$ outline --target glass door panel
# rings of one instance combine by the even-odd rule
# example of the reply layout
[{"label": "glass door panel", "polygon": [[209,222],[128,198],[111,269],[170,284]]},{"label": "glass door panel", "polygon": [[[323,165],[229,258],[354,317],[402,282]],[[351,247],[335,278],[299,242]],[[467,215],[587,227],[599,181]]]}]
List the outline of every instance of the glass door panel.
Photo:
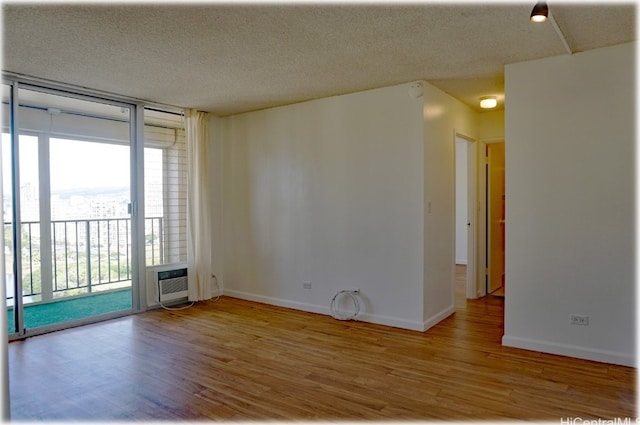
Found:
[{"label": "glass door panel", "polygon": [[4,278],[5,299],[6,297],[5,312],[7,319],[7,325],[9,336],[17,332],[16,325],[15,296],[13,270],[13,245],[12,222],[13,201],[12,178],[11,173],[12,169],[11,162],[11,126],[10,122],[11,110],[11,86],[3,83],[2,88],[2,136],[0,150],[0,187],[2,203],[2,214],[3,220],[2,243],[3,248],[0,254],[0,276]]},{"label": "glass door panel", "polygon": [[187,178],[186,141],[183,116],[179,113],[162,111],[155,109],[144,109],[144,139],[145,147],[144,152],[145,236],[146,256],[145,261],[147,266],[182,263],[186,262],[186,225],[187,205],[186,184]]},{"label": "glass door panel", "polygon": [[[130,231],[131,225],[128,213],[129,197],[129,147],[120,145],[52,138],[50,142],[50,165],[52,235],[54,260],[53,265],[54,297],[59,298],[131,287],[131,264]],[[74,157],[84,159],[75,164],[71,172],[67,164],[68,159]]]},{"label": "glass door panel", "polygon": [[56,326],[60,323],[86,321],[93,317],[132,309],[132,225],[128,207],[131,201],[130,176],[130,108],[28,89],[19,89],[20,106],[18,116],[20,131],[20,194],[22,291],[25,329]]}]

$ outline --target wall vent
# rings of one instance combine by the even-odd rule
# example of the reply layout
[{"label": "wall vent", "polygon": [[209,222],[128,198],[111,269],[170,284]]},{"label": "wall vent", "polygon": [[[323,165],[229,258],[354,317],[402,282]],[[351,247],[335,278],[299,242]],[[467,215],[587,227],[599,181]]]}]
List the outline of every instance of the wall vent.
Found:
[{"label": "wall vent", "polygon": [[187,268],[181,268],[172,270],[158,271],[157,273],[159,302],[164,302],[187,297],[188,295],[188,291]]},{"label": "wall vent", "polygon": [[188,278],[186,264],[182,263],[177,264],[170,264],[158,266],[153,266],[148,269],[148,280],[149,296],[148,300],[161,303],[188,298]]}]

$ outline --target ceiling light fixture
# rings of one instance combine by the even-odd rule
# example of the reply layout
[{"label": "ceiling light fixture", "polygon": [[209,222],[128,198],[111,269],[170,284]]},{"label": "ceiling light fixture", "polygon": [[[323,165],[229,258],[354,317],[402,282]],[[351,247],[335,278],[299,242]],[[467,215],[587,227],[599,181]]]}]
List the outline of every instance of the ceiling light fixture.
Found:
[{"label": "ceiling light fixture", "polygon": [[566,39],[566,38],[552,14],[550,12],[547,3],[544,1],[538,1],[532,10],[530,17],[530,20],[537,23],[544,22],[548,19],[551,23],[554,30],[558,36],[568,54],[573,54],[573,52]]},{"label": "ceiling light fixture", "polygon": [[534,22],[545,22],[548,17],[549,11],[547,3],[543,1],[538,1],[532,10],[530,17],[530,20]]},{"label": "ceiling light fixture", "polygon": [[497,105],[497,97],[495,96],[488,96],[484,97],[480,97],[480,107],[484,109],[488,109],[495,108]]}]

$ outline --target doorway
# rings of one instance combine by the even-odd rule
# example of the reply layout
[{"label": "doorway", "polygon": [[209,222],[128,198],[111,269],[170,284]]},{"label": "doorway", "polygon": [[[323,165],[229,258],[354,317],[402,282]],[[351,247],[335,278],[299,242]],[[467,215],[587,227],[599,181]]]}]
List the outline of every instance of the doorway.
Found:
[{"label": "doorway", "polygon": [[486,264],[487,274],[485,282],[487,295],[505,296],[506,285],[505,278],[505,209],[506,205],[505,186],[505,142],[494,143],[487,143],[485,149],[485,184],[486,190],[485,194],[486,218],[485,222],[486,230]]},{"label": "doorway", "polygon": [[477,298],[479,295],[477,289],[476,253],[477,189],[477,169],[476,165],[477,157],[477,143],[471,139],[456,133],[455,140],[455,259],[457,273],[465,273],[465,286],[464,290],[466,298]]}]

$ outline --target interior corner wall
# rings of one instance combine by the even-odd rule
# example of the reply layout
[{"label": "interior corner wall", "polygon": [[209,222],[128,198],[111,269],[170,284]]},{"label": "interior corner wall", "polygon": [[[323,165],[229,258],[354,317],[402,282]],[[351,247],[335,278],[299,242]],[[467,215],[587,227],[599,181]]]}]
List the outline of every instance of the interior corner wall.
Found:
[{"label": "interior corner wall", "polygon": [[208,124],[209,148],[209,165],[212,196],[211,195],[212,205],[210,206],[212,214],[211,219],[213,223],[212,230],[212,271],[216,278],[217,287],[212,287],[212,294],[215,296],[222,293],[224,286],[223,282],[224,278],[224,229],[223,218],[224,207],[223,196],[223,165],[224,158],[223,143],[224,139],[223,124],[223,119],[212,115],[209,119]]},{"label": "interior corner wall", "polygon": [[[331,300],[338,290],[359,288],[361,303],[360,320],[422,331],[423,233],[423,138],[422,99],[409,96],[409,84],[396,86],[322,99],[223,118],[224,293],[231,296],[319,313],[328,314]],[[305,289],[303,282],[310,282],[311,289]]]},{"label": "interior corner wall", "polygon": [[[506,152],[506,289],[504,345],[624,365],[635,365],[636,336],[635,249],[635,181],[636,77],[635,62],[636,42],[581,53],[515,64],[506,67],[506,137],[508,141]],[[571,314],[588,316],[588,326],[570,324]]]},{"label": "interior corner wall", "polygon": [[425,83],[423,112],[424,124],[424,255],[423,329],[428,329],[455,311],[455,175],[455,145],[456,133],[474,140],[478,139],[478,114],[469,107],[430,84]]}]

